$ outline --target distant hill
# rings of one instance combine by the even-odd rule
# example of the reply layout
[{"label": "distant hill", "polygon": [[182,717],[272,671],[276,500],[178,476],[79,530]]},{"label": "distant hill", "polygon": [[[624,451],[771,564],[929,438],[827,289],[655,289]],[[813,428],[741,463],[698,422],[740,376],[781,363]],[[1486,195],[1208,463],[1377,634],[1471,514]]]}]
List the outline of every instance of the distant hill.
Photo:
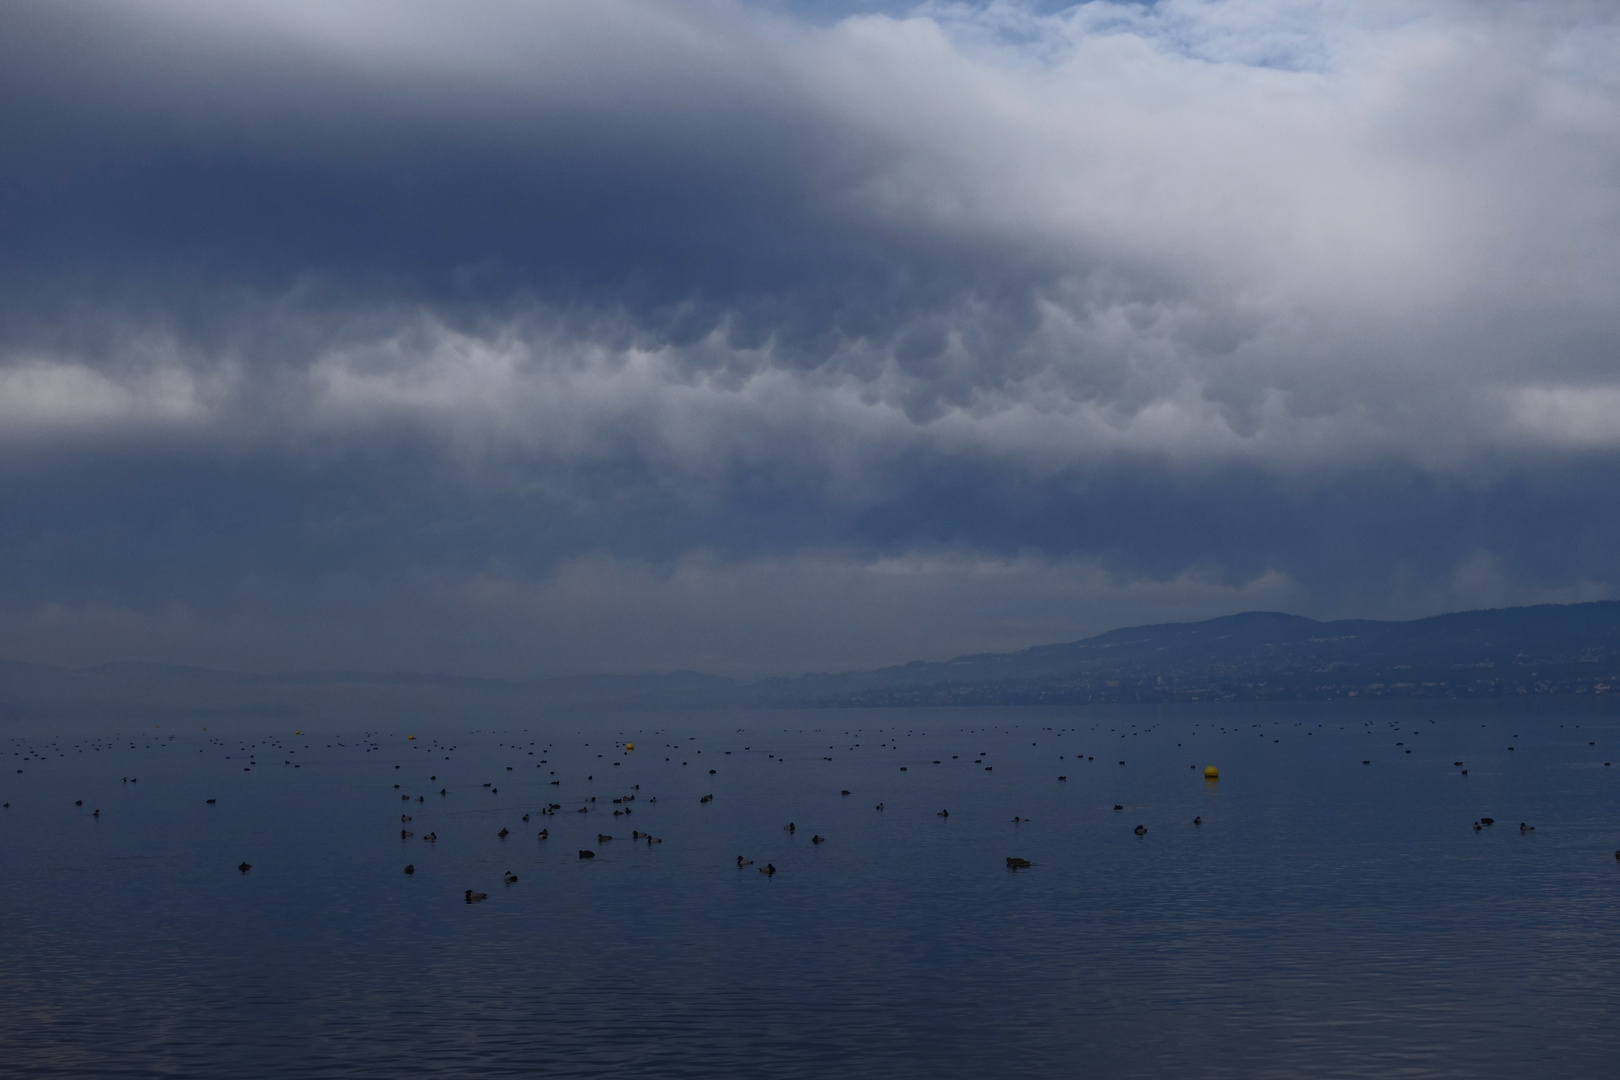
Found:
[{"label": "distant hill", "polygon": [[919,662],[875,671],[774,681],[781,698],[820,704],[854,705],[1157,702],[1188,700],[1320,700],[1358,697],[1457,698],[1608,693],[1620,686],[1620,601],[1459,612],[1406,622],[1362,620],[1319,621],[1283,613],[1252,612],[1197,622],[1130,627],[1070,643],[1040,646],[1013,653],[968,655],[937,663]]},{"label": "distant hill", "polygon": [[340,716],[352,722],[424,719],[452,714],[503,722],[532,717],[536,709],[603,708],[851,707],[1400,699],[1471,700],[1560,696],[1597,698],[1620,690],[1620,601],[1459,612],[1406,622],[1359,620],[1323,622],[1283,613],[1251,612],[1198,622],[1129,627],[1073,642],[864,671],[742,681],[690,671],[636,676],[596,675],[540,680],[501,680],[426,673],[307,672],[270,674],[230,672],[161,664],[110,664],[79,670],[0,661],[0,715],[99,715],[137,719],[166,716]]}]

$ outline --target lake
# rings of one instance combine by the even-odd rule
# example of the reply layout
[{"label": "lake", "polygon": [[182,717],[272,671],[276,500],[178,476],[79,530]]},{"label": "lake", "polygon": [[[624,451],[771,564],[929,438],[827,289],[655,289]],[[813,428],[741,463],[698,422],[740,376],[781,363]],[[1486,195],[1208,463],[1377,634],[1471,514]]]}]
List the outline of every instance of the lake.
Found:
[{"label": "lake", "polygon": [[119,725],[5,721],[0,819],[0,1071],[9,1077],[433,1076],[1060,1077],[1612,1077],[1620,1045],[1620,767],[1620,725],[1608,709],[1345,705],[1138,708],[845,710],[555,715],[497,727],[465,715],[397,731],[304,727],[295,720],[178,719]]}]

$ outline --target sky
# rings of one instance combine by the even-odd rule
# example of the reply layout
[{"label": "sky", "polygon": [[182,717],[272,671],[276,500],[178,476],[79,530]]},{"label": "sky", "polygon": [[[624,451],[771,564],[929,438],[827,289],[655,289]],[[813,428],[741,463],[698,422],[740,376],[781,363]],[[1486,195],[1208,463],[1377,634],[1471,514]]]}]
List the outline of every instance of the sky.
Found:
[{"label": "sky", "polygon": [[1165,0],[1149,3],[586,0],[14,2],[0,6],[0,657],[64,664],[154,661],[246,669],[426,670],[519,677],[692,668],[739,676],[856,668],[1072,639],[1118,626],[1274,608],[1317,617],[1407,618],[1462,608],[1620,597],[1620,6],[1584,0]]}]

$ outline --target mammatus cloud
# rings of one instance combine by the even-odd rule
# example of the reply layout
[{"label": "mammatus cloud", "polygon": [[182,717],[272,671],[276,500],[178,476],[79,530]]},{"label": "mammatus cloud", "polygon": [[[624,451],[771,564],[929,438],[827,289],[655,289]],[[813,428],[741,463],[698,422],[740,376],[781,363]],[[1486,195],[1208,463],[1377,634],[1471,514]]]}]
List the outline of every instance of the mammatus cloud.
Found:
[{"label": "mammatus cloud", "polygon": [[[421,613],[478,609],[530,649],[503,650],[456,621],[471,664],[512,670],[726,663],[728,647],[758,670],[1033,642],[1151,618],[1280,605],[1315,614],[1413,614],[1476,603],[1610,594],[1609,519],[1591,496],[1614,490],[1620,338],[1620,21],[1606,5],[1243,3],[944,4],[816,21],[783,6],[602,0],[588,5],[266,5],[16,6],[1,57],[8,144],[0,363],[0,453],[12,502],[37,522],[8,530],[16,641],[49,610],[147,612],[202,595],[239,597],[226,652],[251,623],[414,626],[410,598],[427,581]],[[909,615],[854,649],[827,646],[829,621],[787,595],[835,595],[851,581]],[[98,460],[120,475],[125,506],[93,510]],[[539,628],[563,610],[587,630],[565,648]],[[388,608],[336,603],[336,581],[389,596]],[[915,564],[926,587],[891,593],[871,584]],[[607,598],[634,595],[649,623],[632,633]],[[77,537],[63,552],[43,539],[52,527]]]}]

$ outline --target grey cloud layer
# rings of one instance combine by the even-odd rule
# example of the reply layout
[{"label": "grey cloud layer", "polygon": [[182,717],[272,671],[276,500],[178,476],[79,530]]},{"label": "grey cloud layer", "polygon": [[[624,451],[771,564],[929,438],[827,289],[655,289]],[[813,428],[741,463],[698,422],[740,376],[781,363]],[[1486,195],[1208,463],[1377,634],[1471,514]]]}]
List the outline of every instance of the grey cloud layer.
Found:
[{"label": "grey cloud layer", "polygon": [[1610,5],[1232,3],[927,5],[906,18],[787,7],[600,1],[588,4],[298,4],[10,5],[0,37],[0,436],[10,623],[20,639],[44,610],[193,603],[257,580],[296,598],[348,575],[407,593],[422,576],[475,597],[484,579],[533,590],[586,568],[631,582],[703,561],[709,576],[793,565],[809,578],[923,558],[939,590],[967,589],[984,565],[1012,566],[1032,598],[1058,566],[1099,584],[1074,630],[1101,628],[1142,583],[1190,582],[1185,612],[1202,613],[1267,580],[1313,613],[1409,613],[1470,600],[1604,594],[1617,575],[1607,551],[1620,429],[1620,22]]}]

